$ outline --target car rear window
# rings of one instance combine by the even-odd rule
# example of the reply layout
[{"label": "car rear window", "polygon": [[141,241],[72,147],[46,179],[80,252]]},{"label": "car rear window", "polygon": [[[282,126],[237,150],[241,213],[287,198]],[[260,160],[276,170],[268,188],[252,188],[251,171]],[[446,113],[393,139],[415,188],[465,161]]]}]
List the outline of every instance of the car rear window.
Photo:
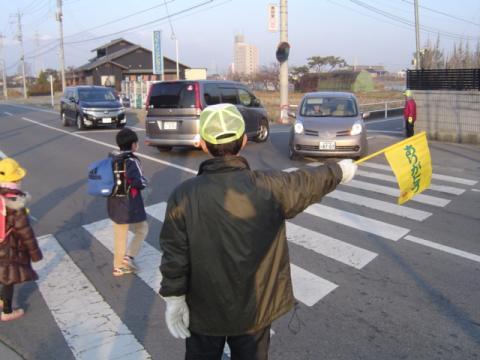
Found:
[{"label": "car rear window", "polygon": [[79,99],[79,100],[86,101],[114,101],[115,97],[112,91],[108,89],[78,89]]},{"label": "car rear window", "polygon": [[195,90],[194,83],[167,83],[161,83],[153,84],[150,93],[149,106],[153,108],[195,108]]},{"label": "car rear window", "polygon": [[343,117],[358,116],[357,108],[354,99],[345,97],[311,97],[305,99],[302,104],[300,115],[309,117]]}]

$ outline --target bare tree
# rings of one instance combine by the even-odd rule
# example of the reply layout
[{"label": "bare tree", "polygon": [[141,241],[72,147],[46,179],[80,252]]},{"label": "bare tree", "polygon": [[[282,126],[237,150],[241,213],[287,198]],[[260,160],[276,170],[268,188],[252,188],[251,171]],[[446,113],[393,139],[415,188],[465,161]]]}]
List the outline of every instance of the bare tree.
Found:
[{"label": "bare tree", "polygon": [[262,66],[259,72],[255,75],[254,80],[263,84],[263,87],[266,89],[273,88],[278,91],[279,89],[279,65],[276,61],[267,66]]}]

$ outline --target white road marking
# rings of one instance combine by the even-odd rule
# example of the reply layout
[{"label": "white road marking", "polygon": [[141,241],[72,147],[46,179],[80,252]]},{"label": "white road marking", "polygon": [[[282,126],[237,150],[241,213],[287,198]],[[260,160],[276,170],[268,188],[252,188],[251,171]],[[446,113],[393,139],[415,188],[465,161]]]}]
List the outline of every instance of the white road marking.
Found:
[{"label": "white road marking", "polygon": [[480,189],[470,189],[475,192],[480,192]]},{"label": "white road marking", "polygon": [[[148,243],[144,241],[138,255],[135,257],[135,261],[140,270],[137,274],[155,293],[159,292],[162,277],[159,268],[162,253]],[[89,224],[82,226],[113,254],[113,222],[109,219],[105,219]],[[130,231],[128,237],[128,241],[132,241],[133,235]]]},{"label": "white road marking", "polygon": [[319,204],[313,204],[307,208],[304,212],[337,223],[386,238],[395,241],[399,240],[411,230],[401,227],[355,214]]},{"label": "white road marking", "polygon": [[[48,125],[28,118],[22,117],[23,120],[33,123],[46,128],[66,134],[72,136],[91,142],[113,149],[117,149],[117,147],[108,143],[86,137],[75,132],[71,132]],[[197,171],[192,169],[162,160],[153,157],[139,152],[135,152],[136,156],[150,160],[167,166],[173,167],[192,174],[197,174]]]},{"label": "white road marking", "polygon": [[[475,185],[478,181],[462,178],[444,175],[434,173],[433,175],[432,173],[432,179],[441,180],[443,181],[457,183],[465,185],[469,185],[471,186]],[[380,164],[372,162],[364,162],[359,166],[363,166],[371,168],[383,170],[387,171],[392,172],[390,166]]]},{"label": "white road marking", "polygon": [[368,250],[360,248],[345,242],[311,230],[302,227],[289,222],[287,222],[287,235],[288,241],[340,262],[358,269],[362,268],[375,258],[377,254]]},{"label": "white road marking", "polygon": [[316,161],[315,162],[311,162],[306,165],[312,167],[317,167],[322,165],[325,163]]},{"label": "white road marking", "polygon": [[[363,170],[357,169],[356,175],[364,176],[365,177],[372,178],[389,182],[397,183],[396,177],[394,176],[379,173],[369,172]],[[428,189],[449,194],[460,195],[466,191],[464,189],[448,186],[443,185],[431,184]]]},{"label": "white road marking", "polygon": [[479,182],[477,181],[471,180],[462,178],[444,175],[437,174],[433,174],[432,177],[434,179],[450,182],[452,182],[466,185],[473,186]]},{"label": "white road marking", "polygon": [[429,241],[429,240],[422,239],[414,236],[408,235],[403,239],[425,246],[451,254],[471,260],[480,263],[480,256],[475,254],[474,254],[454,248],[444,245]]},{"label": "white road marking", "polygon": [[[383,194],[398,197],[400,192],[399,189],[366,182],[357,180],[352,180],[344,185],[345,186],[351,187]],[[451,200],[422,194],[418,194],[410,200],[417,202],[439,207],[443,207],[447,205]]]},{"label": "white road marking", "polygon": [[309,307],[314,305],[325,296],[338,287],[338,285],[315,275],[293,264],[290,264],[294,297]]},{"label": "white road marking", "polygon": [[0,150],[0,159],[7,158],[8,157],[5,153]]},{"label": "white road marking", "polygon": [[152,359],[148,353],[118,316],[67,254],[52,234],[37,238],[44,254],[44,259],[38,263],[34,263],[34,267],[39,273],[38,287],[65,339],[76,359],[122,359],[129,360]]},{"label": "white road marking", "polygon": [[403,217],[418,221],[422,221],[432,215],[432,213],[408,207],[404,205],[400,205],[394,204],[355,194],[342,191],[338,189],[326,195],[327,197],[334,198],[339,200],[374,209],[380,211]]},{"label": "white road marking", "polygon": [[[338,286],[295,265],[291,264],[292,273],[292,282],[296,299],[309,306],[313,305]],[[166,203],[164,202],[147,207],[146,212],[154,218],[162,222],[164,221],[166,208]],[[355,253],[352,246],[349,249],[352,254],[352,259],[349,264],[364,264],[367,258],[366,252],[360,255],[361,250],[367,252],[367,250],[360,249]],[[304,246],[307,244],[313,244],[313,239],[300,238],[308,232],[302,232],[296,239],[300,242],[299,245]],[[335,249],[331,249],[328,253],[333,256],[342,257]],[[318,246],[310,249],[314,251],[319,252],[322,246]],[[291,229],[296,229],[294,224],[288,224],[287,228],[292,225]],[[339,240],[336,244],[337,248],[341,242]],[[341,261],[348,261],[343,257]],[[344,249],[349,248],[346,245]]]},{"label": "white road marking", "polygon": [[282,170],[285,172],[292,172],[298,170],[298,168],[292,167],[293,168],[289,168]]},{"label": "white road marking", "polygon": [[5,112],[3,113],[9,116],[13,116],[13,114],[8,112]]}]

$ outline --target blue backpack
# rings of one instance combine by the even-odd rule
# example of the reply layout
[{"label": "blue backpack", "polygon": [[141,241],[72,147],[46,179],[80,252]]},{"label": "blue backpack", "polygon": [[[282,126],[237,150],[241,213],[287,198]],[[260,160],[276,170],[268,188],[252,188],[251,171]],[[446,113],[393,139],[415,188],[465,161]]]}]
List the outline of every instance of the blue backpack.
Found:
[{"label": "blue backpack", "polygon": [[110,197],[115,196],[119,197],[128,196],[128,194],[130,189],[126,180],[126,159],[117,159],[109,155],[107,158],[91,163],[88,169],[89,171],[87,183],[87,190],[89,195],[95,196]]}]

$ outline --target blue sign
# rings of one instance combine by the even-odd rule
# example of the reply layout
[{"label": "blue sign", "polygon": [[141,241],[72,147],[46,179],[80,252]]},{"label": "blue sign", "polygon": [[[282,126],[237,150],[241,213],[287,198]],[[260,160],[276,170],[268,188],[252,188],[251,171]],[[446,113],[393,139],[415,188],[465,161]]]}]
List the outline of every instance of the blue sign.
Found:
[{"label": "blue sign", "polygon": [[164,66],[163,61],[163,57],[161,43],[161,31],[153,31],[153,49],[152,54],[153,70],[153,74],[163,75],[162,76],[163,79]]}]

